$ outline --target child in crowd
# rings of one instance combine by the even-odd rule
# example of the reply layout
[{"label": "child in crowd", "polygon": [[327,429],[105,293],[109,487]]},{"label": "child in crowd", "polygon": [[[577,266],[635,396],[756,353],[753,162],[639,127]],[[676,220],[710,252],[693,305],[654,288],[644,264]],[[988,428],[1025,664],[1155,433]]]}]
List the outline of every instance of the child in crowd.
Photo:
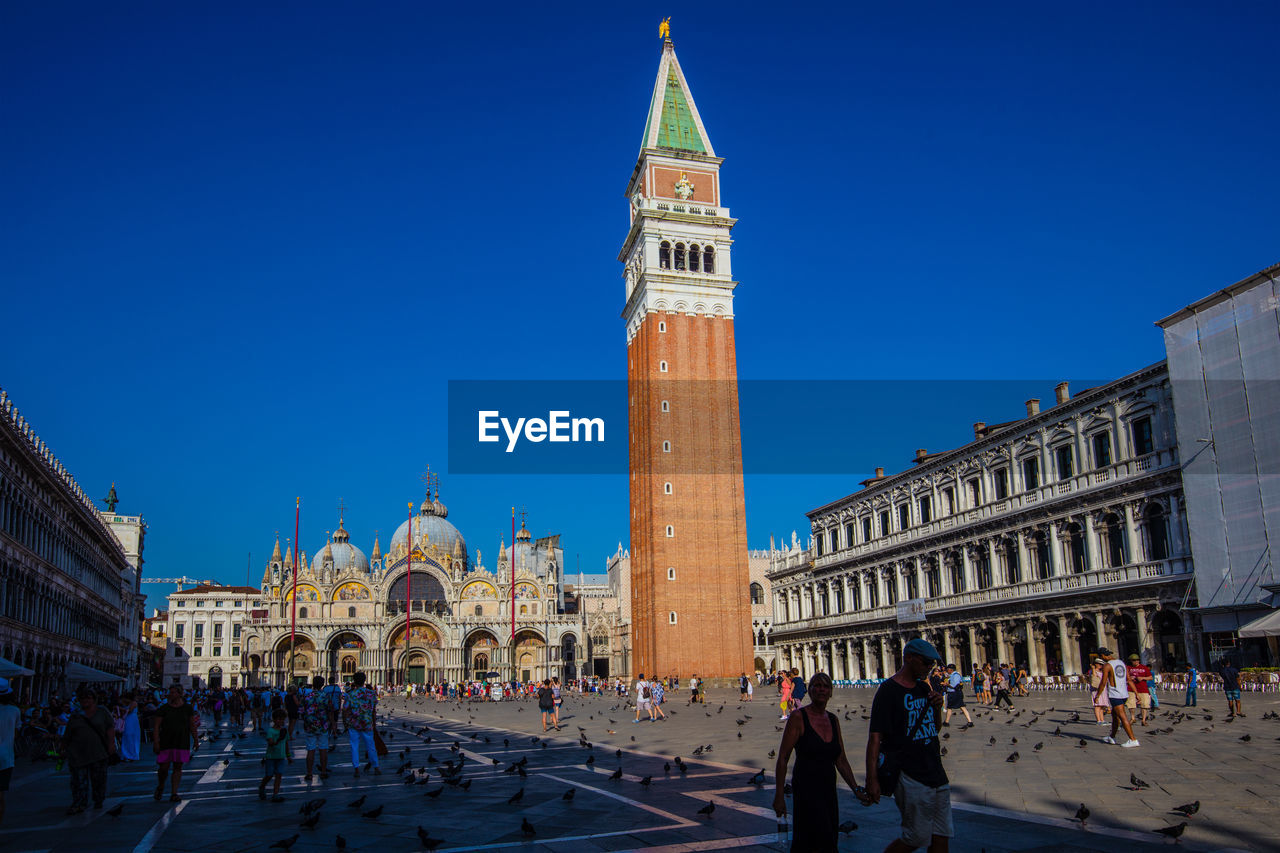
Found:
[{"label": "child in crowd", "polygon": [[283,802],[284,798],[280,794],[283,773],[286,763],[292,763],[292,754],[287,721],[288,714],[284,708],[276,708],[271,715],[271,726],[264,731],[267,744],[265,756],[264,775],[258,787],[259,800],[266,800],[266,785],[274,778],[272,802]]}]

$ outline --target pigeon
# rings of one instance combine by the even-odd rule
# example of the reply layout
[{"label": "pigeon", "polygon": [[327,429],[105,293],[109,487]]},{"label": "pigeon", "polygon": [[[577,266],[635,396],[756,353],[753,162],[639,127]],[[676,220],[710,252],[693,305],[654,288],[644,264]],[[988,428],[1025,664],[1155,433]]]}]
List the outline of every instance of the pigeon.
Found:
[{"label": "pigeon", "polygon": [[651,784],[653,776],[649,775],[640,780],[639,784],[643,786],[647,787]]},{"label": "pigeon", "polygon": [[1176,825],[1158,828],[1151,831],[1161,834],[1174,839],[1179,839],[1188,825],[1185,821]]},{"label": "pigeon", "polygon": [[697,811],[697,815],[704,815],[710,818],[713,814],[716,807],[715,806],[714,802],[708,802],[707,805]]},{"label": "pigeon", "polygon": [[318,822],[321,816],[319,812],[316,812],[306,819],[302,821],[301,826],[306,829],[314,829]]},{"label": "pigeon", "polygon": [[576,793],[576,789],[570,787],[562,796],[562,800],[567,801],[572,801]]},{"label": "pigeon", "polygon": [[1251,741],[1251,735],[1246,734],[1238,739],[1243,742],[1247,742]]},{"label": "pigeon", "polygon": [[1043,742],[1038,742],[1033,748],[1033,750],[1038,752],[1039,751],[1043,748],[1044,744]]},{"label": "pigeon", "polygon": [[768,752],[768,757],[771,759],[776,757],[776,750],[770,750],[769,754]]},{"label": "pigeon", "polygon": [[368,811],[362,812],[362,816],[368,819],[375,820],[379,818],[383,811],[384,807],[383,805],[379,805],[379,806]]},{"label": "pigeon", "polygon": [[119,818],[123,810],[124,803],[122,802],[106,812],[105,813],[113,818]]},{"label": "pigeon", "polygon": [[425,796],[429,797],[433,799],[438,798],[442,793],[444,789],[443,785],[438,788],[434,790],[425,792]]},{"label": "pigeon", "polygon": [[612,781],[616,781],[622,779],[622,769],[618,768],[615,772],[608,777]]},{"label": "pigeon", "polygon": [[993,745],[997,742],[995,737],[991,737],[989,740],[989,745]]},{"label": "pigeon", "polygon": [[1135,789],[1146,789],[1151,786],[1143,780],[1142,780],[1132,773],[1131,772],[1130,783]]},{"label": "pigeon", "polygon": [[536,835],[536,831],[532,824],[528,821],[527,817],[522,818],[521,831],[522,835],[527,838]]},{"label": "pigeon", "polygon": [[464,791],[468,791],[472,783],[472,779],[468,779],[457,786]]},{"label": "pigeon", "polygon": [[703,754],[704,750],[703,746],[699,746],[692,751],[692,755],[698,756]]},{"label": "pigeon", "polygon": [[1200,801],[1198,800],[1192,803],[1176,806],[1170,811],[1181,813],[1184,817],[1189,817],[1197,813],[1200,807]]},{"label": "pigeon", "polygon": [[589,766],[593,765],[595,761],[595,757],[596,756],[592,755],[587,758],[585,765]]},{"label": "pigeon", "polygon": [[663,769],[664,769],[664,773],[669,775],[670,769],[670,762],[664,762]]},{"label": "pigeon", "polygon": [[524,796],[524,788],[522,787],[507,801],[509,805],[514,805],[520,802]]},{"label": "pigeon", "polygon": [[340,850],[345,850],[347,844],[346,840],[342,835],[338,834],[335,838],[335,846]]},{"label": "pigeon", "polygon": [[364,805],[368,795],[363,795],[356,800],[348,804],[348,808],[359,808]]},{"label": "pigeon", "polygon": [[1007,757],[1006,760],[1007,763],[1016,763],[1019,759],[1019,751],[1015,751]]},{"label": "pigeon", "polygon": [[318,812],[320,809],[325,804],[326,800],[322,798],[306,801],[301,807],[299,811],[300,814],[308,815],[314,812]]},{"label": "pigeon", "polygon": [[1087,748],[1088,743],[1084,738],[1079,739],[1077,744],[1078,748]]},{"label": "pigeon", "polygon": [[842,822],[837,828],[837,831],[848,835],[857,830],[857,824],[851,820]]},{"label": "pigeon", "polygon": [[1054,737],[1061,737],[1062,735],[1060,727],[1056,727],[1053,733],[1052,733]]},{"label": "pigeon", "polygon": [[270,845],[268,849],[282,849],[288,852],[301,835],[296,833],[289,838],[279,840]]},{"label": "pigeon", "polygon": [[763,785],[765,780],[765,772],[763,768],[760,771],[748,780],[748,783],[754,785]]},{"label": "pigeon", "polygon": [[1091,812],[1082,802],[1075,814],[1076,819],[1080,820],[1082,827],[1086,824]]},{"label": "pigeon", "polygon": [[419,826],[417,829],[418,836],[423,849],[430,851],[436,849],[443,843],[443,839],[432,839],[426,830]]}]

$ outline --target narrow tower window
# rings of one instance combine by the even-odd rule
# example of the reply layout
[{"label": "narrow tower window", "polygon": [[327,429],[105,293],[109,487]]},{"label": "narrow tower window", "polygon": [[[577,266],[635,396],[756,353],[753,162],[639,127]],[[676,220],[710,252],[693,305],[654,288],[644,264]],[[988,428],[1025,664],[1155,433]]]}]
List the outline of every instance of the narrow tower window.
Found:
[{"label": "narrow tower window", "polygon": [[669,624],[673,625],[677,624],[677,616],[676,612],[672,611],[669,614]]},{"label": "narrow tower window", "polygon": [[671,265],[671,244],[667,241],[660,242],[659,257],[659,265],[661,269],[670,269]]},{"label": "narrow tower window", "polygon": [[664,360],[659,361],[659,371],[664,373],[668,372],[668,363]]},{"label": "narrow tower window", "polygon": [[664,494],[669,495],[673,495],[673,488],[671,482],[664,482]]},{"label": "narrow tower window", "polygon": [[666,333],[666,326],[665,321],[659,321],[658,326],[658,333]]},{"label": "narrow tower window", "polygon": [[671,453],[671,445],[670,441],[663,441],[663,453]]},{"label": "narrow tower window", "polygon": [[684,243],[678,243],[675,245],[674,268],[678,271],[682,271],[686,269],[686,248]]},{"label": "narrow tower window", "polygon": [[667,571],[667,579],[672,581],[676,579],[676,571],[674,567],[669,567]]},{"label": "narrow tower window", "polygon": [[661,411],[665,413],[670,411],[669,401],[665,400],[661,400]]},{"label": "narrow tower window", "polygon": [[703,249],[703,269],[706,274],[713,274],[715,271],[715,252],[713,247],[708,246]]},{"label": "narrow tower window", "polygon": [[666,538],[674,538],[674,527],[671,525],[666,525]]},{"label": "narrow tower window", "polygon": [[700,251],[697,243],[690,246],[689,259],[689,267],[690,271],[697,272],[699,271],[699,261]]}]

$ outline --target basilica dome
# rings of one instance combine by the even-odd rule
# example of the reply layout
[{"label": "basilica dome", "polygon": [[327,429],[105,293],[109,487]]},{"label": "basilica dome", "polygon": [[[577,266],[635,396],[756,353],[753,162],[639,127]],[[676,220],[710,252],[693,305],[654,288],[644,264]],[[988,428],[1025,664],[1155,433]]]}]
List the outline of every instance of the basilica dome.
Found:
[{"label": "basilica dome", "polygon": [[[419,513],[413,517],[413,538],[415,545],[421,546],[428,552],[434,549],[439,553],[452,554],[456,546],[461,552],[464,562],[468,562],[467,546],[463,537],[456,527],[441,514],[437,514],[431,502],[424,502]],[[398,548],[407,542],[409,522],[407,519],[399,525],[392,538],[389,551],[398,554]]]},{"label": "basilica dome", "polygon": [[339,529],[334,532],[331,540],[312,561],[312,572],[318,574],[323,570],[326,560],[331,558],[334,572],[339,574],[348,570],[352,570],[368,573],[370,568],[369,560],[360,549],[349,542],[349,536],[340,519]]}]

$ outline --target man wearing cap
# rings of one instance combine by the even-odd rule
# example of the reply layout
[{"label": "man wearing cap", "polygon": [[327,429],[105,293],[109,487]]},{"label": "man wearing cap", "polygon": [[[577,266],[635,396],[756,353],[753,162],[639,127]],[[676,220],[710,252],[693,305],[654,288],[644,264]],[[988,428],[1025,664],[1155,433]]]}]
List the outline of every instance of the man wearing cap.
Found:
[{"label": "man wearing cap", "polygon": [[4,818],[6,793],[9,788],[15,762],[14,747],[21,715],[18,707],[14,704],[15,696],[7,678],[0,678],[0,823]]},{"label": "man wearing cap", "polygon": [[1139,655],[1135,653],[1128,656],[1128,675],[1134,687],[1126,704],[1127,709],[1134,712],[1135,719],[1140,718],[1140,724],[1144,727],[1148,726],[1148,720],[1152,706],[1149,682],[1152,677],[1151,670],[1141,663]]},{"label": "man wearing cap", "polygon": [[1112,720],[1109,736],[1103,738],[1103,743],[1114,744],[1118,728],[1122,724],[1129,739],[1123,746],[1127,748],[1137,748],[1141,745],[1134,735],[1125,708],[1130,690],[1135,689],[1125,664],[1116,659],[1110,649],[1102,648],[1097,650],[1097,656],[1103,660],[1102,679],[1095,695],[1095,701],[1100,702],[1104,695],[1110,706]]},{"label": "man wearing cap", "polygon": [[964,715],[968,723],[972,724],[973,720],[965,705],[963,694],[963,678],[958,671],[954,663],[949,663],[946,668],[945,690],[946,702],[946,711],[943,722],[944,726],[948,724],[953,711],[958,711]]},{"label": "man wearing cap", "polygon": [[940,656],[935,646],[917,637],[904,646],[902,666],[892,677],[882,682],[873,699],[866,755],[867,795],[871,804],[880,801],[881,790],[877,771],[883,754],[894,755],[901,770],[894,796],[901,815],[901,836],[885,847],[885,853],[903,853],[927,846],[931,853],[945,853],[953,835],[949,780],[942,766],[938,733],[938,714],[943,702],[943,693],[930,689],[925,679]]}]

